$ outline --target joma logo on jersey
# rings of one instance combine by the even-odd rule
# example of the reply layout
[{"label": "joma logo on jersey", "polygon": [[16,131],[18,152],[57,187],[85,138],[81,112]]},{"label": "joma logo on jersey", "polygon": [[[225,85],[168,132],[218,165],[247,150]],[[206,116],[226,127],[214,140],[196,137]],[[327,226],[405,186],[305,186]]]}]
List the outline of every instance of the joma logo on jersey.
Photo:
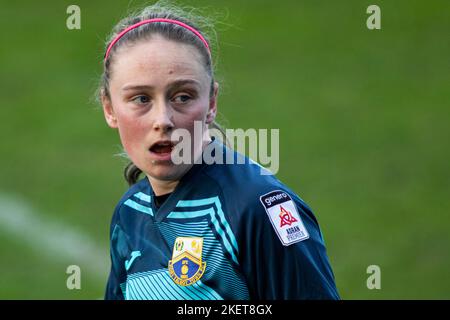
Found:
[{"label": "joma logo on jersey", "polygon": [[183,286],[189,286],[196,282],[203,276],[207,263],[202,261],[203,238],[197,237],[177,237],[174,245],[172,259],[169,261],[168,266],[169,273],[173,281],[177,284]]}]

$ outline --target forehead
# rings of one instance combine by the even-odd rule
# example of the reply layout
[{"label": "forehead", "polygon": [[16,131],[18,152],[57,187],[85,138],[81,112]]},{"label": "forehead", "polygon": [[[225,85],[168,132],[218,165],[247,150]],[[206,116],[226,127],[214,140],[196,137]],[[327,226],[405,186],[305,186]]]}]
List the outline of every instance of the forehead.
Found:
[{"label": "forehead", "polygon": [[167,40],[159,36],[156,36],[148,40],[140,41],[130,46],[125,45],[119,48],[115,54],[114,61],[111,66],[112,70],[112,74],[111,81],[119,85],[130,82],[137,83],[145,82],[154,86],[164,85],[174,79],[185,78],[192,78],[202,83],[208,80],[208,75],[202,63],[202,57],[195,47],[189,45]]}]

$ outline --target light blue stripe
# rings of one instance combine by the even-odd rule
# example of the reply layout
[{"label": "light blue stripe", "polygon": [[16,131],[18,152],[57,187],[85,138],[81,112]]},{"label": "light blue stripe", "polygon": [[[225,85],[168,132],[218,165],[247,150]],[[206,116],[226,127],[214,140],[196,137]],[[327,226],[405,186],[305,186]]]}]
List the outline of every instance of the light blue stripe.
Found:
[{"label": "light blue stripe", "polygon": [[153,216],[153,212],[151,208],[141,205],[130,199],[129,199],[125,201],[124,204],[125,205],[136,210],[150,215]]},{"label": "light blue stripe", "polygon": [[128,282],[126,282],[125,289],[124,301],[125,300],[130,300],[130,294]]},{"label": "light blue stripe", "polygon": [[[175,284],[168,273],[162,273],[160,274],[159,274],[165,281],[174,287],[175,291],[183,291],[190,296],[190,299],[195,300],[202,300],[196,295],[192,296],[192,292],[190,295],[188,292],[189,290],[187,289],[188,287],[179,286]],[[195,297],[196,296],[198,297]]]},{"label": "light blue stripe", "polygon": [[239,252],[237,242],[235,237],[228,222],[225,217],[220,200],[219,201],[218,197],[215,197],[215,203],[218,209],[218,214],[225,228],[227,233],[229,236],[233,246],[235,249],[238,254]]},{"label": "light blue stripe", "polygon": [[147,299],[151,298],[151,295],[149,289],[146,285],[146,283],[142,280],[144,279],[136,279],[136,288],[137,286],[140,290],[139,293],[141,294],[142,298],[143,299]]},{"label": "light blue stripe", "polygon": [[220,217],[221,221],[224,226],[233,246],[237,252],[239,252],[237,242],[229,224],[225,217],[220,200],[217,196],[216,197],[194,200],[182,200],[178,201],[176,207],[192,207],[209,205],[214,204],[216,205],[219,217]]},{"label": "light blue stripe", "polygon": [[126,301],[126,282],[125,282],[121,284],[120,283],[120,288],[124,298]]},{"label": "light blue stripe", "polygon": [[150,278],[144,277],[143,276],[142,280],[148,287],[149,291],[151,294],[153,300],[163,300],[163,299],[160,294],[158,290],[156,290],[154,286],[152,284],[150,280]]},{"label": "light blue stripe", "polygon": [[145,278],[142,278],[134,280],[136,281],[140,284],[139,285],[145,289],[147,299],[156,299],[156,295],[155,294],[149,285],[145,280]]},{"label": "light blue stripe", "polygon": [[129,297],[126,298],[132,300],[136,300],[138,299],[136,294],[135,293],[134,289],[134,285],[131,285],[131,283],[128,283],[127,290],[128,293],[129,291]]},{"label": "light blue stripe", "polygon": [[212,197],[210,198],[201,199],[195,200],[179,200],[176,206],[177,207],[193,207],[210,205],[214,203],[215,203],[217,197]]},{"label": "light blue stripe", "polygon": [[196,211],[184,212],[171,212],[167,217],[167,218],[180,219],[186,219],[195,218],[211,214],[212,209],[211,208],[207,208],[209,209]]},{"label": "light blue stripe", "polygon": [[203,290],[200,288],[198,288],[198,282],[195,283],[189,286],[183,287],[183,289],[187,291],[192,295],[194,295],[198,297],[196,300],[211,300],[212,298],[212,297],[208,292],[207,290]]},{"label": "light blue stripe", "polygon": [[159,279],[159,276],[162,274],[160,273],[153,275],[152,280],[155,284],[157,283],[160,288],[168,295],[170,295],[169,301],[170,300],[179,300],[183,298],[181,297],[177,291],[178,290],[171,290],[170,285]]},{"label": "light blue stripe", "polygon": [[204,224],[197,226],[199,225],[193,226],[194,225],[182,226],[174,226],[171,224],[170,224],[172,228],[174,228],[184,230],[202,230],[202,228],[204,228],[208,226],[208,224],[206,220],[203,222],[205,222]]},{"label": "light blue stripe", "polygon": [[[214,209],[212,207],[207,209],[198,211],[182,212],[172,212],[166,217],[177,219],[185,219],[204,216],[209,214],[211,218],[211,221],[217,232],[221,236],[223,243],[225,247],[232,257],[233,261],[237,264],[239,264],[236,256],[235,255],[230,243],[224,233],[224,232],[220,226],[218,219],[216,217]],[[192,202],[198,200],[187,201],[179,201],[178,206],[180,202]],[[202,201],[201,199],[197,201]]]},{"label": "light blue stripe", "polygon": [[201,293],[205,298],[203,299],[210,300],[217,300],[208,292],[209,291],[204,288],[199,287],[198,282],[195,283],[189,287],[189,290],[196,292],[200,294]]},{"label": "light blue stripe", "polygon": [[134,285],[135,284],[131,285],[131,282],[128,287],[130,294],[130,299],[133,300],[137,300],[138,298],[135,291]]},{"label": "light blue stripe", "polygon": [[188,236],[200,237],[204,239],[204,242],[210,242],[208,243],[219,240],[214,236],[215,235],[211,232],[206,233],[205,230],[201,230],[204,232],[195,232],[185,231],[177,229],[166,229],[168,230],[164,230],[164,232],[169,233],[186,236],[190,235]]},{"label": "light blue stripe", "polygon": [[163,298],[161,298],[160,292],[153,286],[153,282],[151,278],[149,277],[145,277],[141,279],[149,286],[149,290],[152,292],[153,300],[163,300]]},{"label": "light blue stripe", "polygon": [[184,286],[184,290],[185,290],[191,294],[197,296],[196,300],[211,300],[211,298],[212,297],[208,296],[207,292],[203,292],[200,290],[196,290],[194,286],[196,285],[194,283],[193,285],[185,287]]},{"label": "light blue stripe", "polygon": [[126,288],[127,294],[126,300],[133,300],[132,291],[132,290],[129,285],[128,283],[127,286],[127,290]]},{"label": "light blue stripe", "polygon": [[152,291],[154,295],[155,295],[157,300],[168,300],[168,297],[164,295],[164,292],[155,287],[155,283],[153,282],[151,277],[143,277],[143,281],[147,284]]},{"label": "light blue stripe", "polygon": [[164,273],[160,273],[154,276],[160,280],[160,281],[166,284],[166,288],[168,285],[169,289],[167,290],[172,290],[173,292],[177,292],[180,296],[181,298],[179,299],[192,300],[193,298],[186,294],[176,286],[170,278],[167,280]]},{"label": "light blue stripe", "polygon": [[175,238],[177,235],[184,236],[200,237],[204,239],[203,243],[208,245],[212,245],[212,244],[216,245],[218,244],[218,240],[211,231],[209,234],[208,234],[197,232],[192,232],[184,231],[176,229],[172,229],[167,230],[161,230],[161,232],[166,234],[170,238]]},{"label": "light blue stripe", "polygon": [[141,192],[137,192],[139,193],[134,194],[135,197],[145,202],[150,203],[151,203],[151,196],[143,193]]},{"label": "light blue stripe", "polygon": [[139,278],[132,279],[128,278],[128,281],[127,279],[130,288],[132,289],[134,293],[134,297],[130,296],[130,300],[136,300],[140,299],[140,300],[144,299],[141,295],[141,293],[145,295],[145,297],[149,296],[145,294],[143,289],[142,288],[143,286],[146,292],[151,295],[151,292],[149,292],[148,287],[141,283]]},{"label": "light blue stripe", "polygon": [[208,226],[206,223],[205,225],[198,227],[189,227],[181,228],[177,226],[171,226],[170,225],[171,229],[183,232],[187,232],[194,233],[192,232],[200,233],[200,234],[205,232],[205,228],[209,227]]},{"label": "light blue stripe", "polygon": [[155,299],[162,300],[192,299],[193,300],[210,300],[223,299],[220,295],[211,288],[207,286],[199,280],[199,281],[190,286],[183,287],[175,284],[165,269],[160,269],[160,272],[155,272],[133,279],[129,279],[127,282],[126,290],[129,294],[127,300]]},{"label": "light blue stripe", "polygon": [[162,269],[158,269],[144,272],[138,272],[131,274],[127,276],[127,279],[132,279],[138,277],[140,277],[157,273],[163,272],[167,269],[164,268],[160,268]]},{"label": "light blue stripe", "polygon": [[197,300],[211,300],[206,293],[207,292],[203,292],[200,290],[196,290],[194,286],[195,284],[184,288],[187,292],[191,292],[189,293],[198,297]]},{"label": "light blue stripe", "polygon": [[155,288],[159,288],[159,290],[158,292],[163,296],[165,300],[173,300],[175,299],[171,291],[169,290],[167,290],[164,285],[163,287],[160,283],[156,278],[157,277],[157,273],[150,277],[152,278],[148,278],[148,282],[149,280],[153,285]]},{"label": "light blue stripe", "polygon": [[144,299],[155,299],[152,291],[146,283],[145,283],[144,279],[137,279],[132,281],[134,283],[136,287],[139,287],[141,291],[144,295]]},{"label": "light blue stripe", "polygon": [[186,292],[185,291],[183,287],[178,287],[169,276],[166,275],[166,273],[161,273],[156,276],[159,277],[161,281],[165,282],[168,286],[172,288],[172,290],[178,293],[183,298],[181,299],[192,300],[199,300],[199,299],[190,295]]},{"label": "light blue stripe", "polygon": [[193,285],[189,286],[178,286],[174,283],[169,274],[165,273],[163,275],[165,279],[178,288],[182,290],[192,297],[193,300],[208,300],[208,296],[203,292],[197,290],[193,290]]},{"label": "light blue stripe", "polygon": [[233,250],[228,240],[219,224],[219,222],[215,217],[215,215],[212,215],[211,218],[213,224],[216,230],[221,237],[223,241],[224,245],[227,250],[231,255],[234,262],[239,265],[237,258],[235,255]]},{"label": "light blue stripe", "polygon": [[144,292],[146,291],[144,287],[144,290],[143,288],[140,284],[140,282],[139,280],[135,280],[134,283],[134,288],[137,294],[139,300],[143,300],[147,299],[147,294]]},{"label": "light blue stripe", "polygon": [[188,222],[184,223],[170,222],[171,226],[172,225],[183,227],[195,227],[195,226],[199,227],[204,226],[208,224],[207,221],[202,220],[200,221]]}]

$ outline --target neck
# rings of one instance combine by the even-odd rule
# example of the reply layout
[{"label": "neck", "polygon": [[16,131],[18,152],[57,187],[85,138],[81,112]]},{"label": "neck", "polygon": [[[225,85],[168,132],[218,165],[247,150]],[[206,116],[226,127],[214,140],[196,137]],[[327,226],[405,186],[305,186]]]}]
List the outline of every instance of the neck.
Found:
[{"label": "neck", "polygon": [[174,191],[179,182],[178,180],[174,181],[165,181],[152,178],[147,175],[147,179],[148,178],[154,192],[156,196],[158,196],[170,193]]}]

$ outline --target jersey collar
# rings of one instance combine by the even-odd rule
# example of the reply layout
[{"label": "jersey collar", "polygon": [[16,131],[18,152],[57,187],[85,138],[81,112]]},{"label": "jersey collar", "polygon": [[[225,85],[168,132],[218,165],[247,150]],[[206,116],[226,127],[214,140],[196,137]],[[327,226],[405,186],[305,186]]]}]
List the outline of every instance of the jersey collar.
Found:
[{"label": "jersey collar", "polygon": [[[151,203],[152,209],[154,213],[155,220],[159,222],[163,221],[175,208],[179,200],[184,200],[187,195],[191,192],[193,188],[197,187],[196,179],[198,178],[200,172],[208,165],[202,159],[202,162],[198,164],[194,164],[180,180],[180,181],[174,190],[171,194],[161,206],[157,210],[154,200],[155,194],[147,177],[145,178],[147,183],[148,192],[151,196]],[[213,138],[210,143],[220,144],[223,148],[224,146],[221,142],[216,140]]]}]

